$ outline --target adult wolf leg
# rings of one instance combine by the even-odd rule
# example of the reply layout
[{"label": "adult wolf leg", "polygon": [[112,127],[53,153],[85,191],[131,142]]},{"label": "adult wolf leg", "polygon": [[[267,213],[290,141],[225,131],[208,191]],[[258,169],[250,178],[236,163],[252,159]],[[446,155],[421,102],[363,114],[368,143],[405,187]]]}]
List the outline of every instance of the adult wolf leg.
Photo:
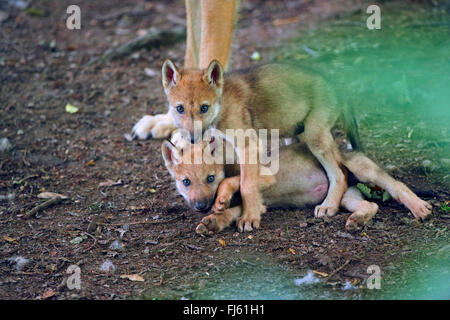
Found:
[{"label": "adult wolf leg", "polygon": [[[187,34],[185,58],[184,68],[206,68],[212,60],[217,59],[226,69],[230,55],[233,28],[235,21],[238,0],[186,0]],[[132,136],[142,140],[153,138],[157,138],[161,139],[169,137],[171,132],[176,128],[170,113],[153,116],[146,115],[137,122],[133,128],[132,132]]]}]

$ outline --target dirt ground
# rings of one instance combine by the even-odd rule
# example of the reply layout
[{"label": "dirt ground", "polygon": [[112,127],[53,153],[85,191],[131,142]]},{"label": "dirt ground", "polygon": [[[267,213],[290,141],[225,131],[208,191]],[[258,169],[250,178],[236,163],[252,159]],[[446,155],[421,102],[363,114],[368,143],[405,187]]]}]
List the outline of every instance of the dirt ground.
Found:
[{"label": "dirt ground", "polygon": [[[65,27],[66,9],[73,1],[47,1],[33,2],[34,11],[0,7],[9,17],[0,24],[0,138],[8,138],[13,149],[0,153],[0,232],[0,299],[64,299],[187,298],[207,284],[209,274],[219,275],[236,261],[247,261],[249,257],[263,257],[297,274],[312,270],[333,275],[333,285],[364,282],[368,265],[376,264],[383,268],[393,263],[416,245],[429,244],[429,239],[448,238],[449,219],[438,209],[449,196],[448,192],[403,167],[395,177],[420,190],[434,190],[423,198],[435,204],[433,218],[423,223],[416,222],[404,207],[394,202],[382,203],[373,223],[360,232],[349,234],[344,228],[348,212],[326,221],[313,219],[312,209],[294,210],[273,210],[263,217],[261,229],[241,235],[233,227],[217,235],[205,237],[196,235],[194,229],[203,216],[188,209],[176,191],[162,162],[159,141],[128,141],[123,137],[143,114],[156,114],[166,110],[159,72],[163,60],[168,57],[182,64],[185,42],[144,50],[112,62],[88,64],[92,57],[98,57],[106,50],[133,38],[151,26],[168,30],[185,24],[184,1],[110,1],[76,1],[82,11],[82,29],[70,31]],[[232,70],[271,61],[273,50],[316,22],[350,13],[358,9],[362,2],[348,1],[333,5],[317,1],[272,1],[246,0],[243,6],[234,45]],[[25,213],[42,201],[36,196],[43,191],[57,192],[70,198],[43,210],[30,219],[24,219]],[[75,264],[81,268],[81,290],[70,290],[64,285],[67,267]],[[29,260],[22,269],[8,259],[19,256]],[[79,112],[71,114],[64,110],[67,103],[78,106]],[[115,269],[105,273],[100,268],[108,259]],[[144,281],[130,281],[120,275],[140,275]],[[262,54],[260,62],[249,59],[255,50]]]}]

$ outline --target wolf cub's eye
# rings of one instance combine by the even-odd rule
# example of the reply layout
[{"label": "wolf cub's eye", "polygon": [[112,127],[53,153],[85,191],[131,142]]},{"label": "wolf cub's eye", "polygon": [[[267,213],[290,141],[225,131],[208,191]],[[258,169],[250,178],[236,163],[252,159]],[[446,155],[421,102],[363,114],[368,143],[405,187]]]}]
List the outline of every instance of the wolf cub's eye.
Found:
[{"label": "wolf cub's eye", "polygon": [[178,112],[178,113],[183,114],[184,112],[184,107],[182,105],[178,105],[176,108]]},{"label": "wolf cub's eye", "polygon": [[189,186],[191,183],[192,182],[188,179],[184,179],[183,182],[184,186]]},{"label": "wolf cub's eye", "polygon": [[209,183],[213,183],[215,179],[215,176],[213,175],[211,175],[207,177],[207,182]]},{"label": "wolf cub's eye", "polygon": [[206,113],[208,111],[209,107],[208,105],[204,104],[202,106],[201,104],[200,112],[202,113]]}]

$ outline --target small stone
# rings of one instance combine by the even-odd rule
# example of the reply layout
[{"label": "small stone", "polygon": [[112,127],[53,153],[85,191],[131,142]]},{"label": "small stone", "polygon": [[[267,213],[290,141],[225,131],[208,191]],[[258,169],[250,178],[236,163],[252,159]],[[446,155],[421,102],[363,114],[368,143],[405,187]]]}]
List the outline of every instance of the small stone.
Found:
[{"label": "small stone", "polygon": [[4,21],[9,17],[9,14],[7,12],[3,11],[0,10],[0,24]]},{"label": "small stone", "polygon": [[17,8],[21,10],[23,10],[27,8],[28,6],[28,1],[20,0],[9,0],[8,3],[9,5]]},{"label": "small stone", "polygon": [[17,256],[7,259],[7,260],[14,264],[15,264],[15,268],[17,271],[21,271],[30,261],[30,260],[21,256]]},{"label": "small stone", "polygon": [[70,241],[71,244],[79,244],[84,240],[83,237],[78,236],[78,237],[75,238]]},{"label": "small stone", "polygon": [[432,166],[432,162],[429,160],[424,160],[422,163],[423,167],[428,168],[430,168]]},{"label": "small stone", "polygon": [[255,61],[259,61],[261,58],[261,56],[259,52],[255,51],[256,52],[253,52],[250,58],[251,58],[251,60]]},{"label": "small stone", "polygon": [[124,249],[124,246],[122,242],[118,240],[114,240],[116,241],[113,241],[109,247],[109,249],[114,250],[119,250],[119,251]]},{"label": "small stone", "polygon": [[114,272],[116,268],[112,261],[108,259],[103,262],[100,268],[101,271],[104,272]]},{"label": "small stone", "polygon": [[13,148],[11,143],[10,142],[8,138],[1,138],[0,141],[0,152],[5,152],[11,150]]},{"label": "small stone", "polygon": [[144,69],[145,74],[149,77],[154,77],[158,75],[159,73],[160,72],[153,69],[147,68]]}]

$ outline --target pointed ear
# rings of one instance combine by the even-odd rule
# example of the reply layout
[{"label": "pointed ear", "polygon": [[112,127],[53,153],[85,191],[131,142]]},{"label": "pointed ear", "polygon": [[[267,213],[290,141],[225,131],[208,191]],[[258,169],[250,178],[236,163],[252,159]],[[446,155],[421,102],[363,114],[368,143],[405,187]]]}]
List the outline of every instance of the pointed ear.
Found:
[{"label": "pointed ear", "polygon": [[166,139],[162,144],[161,149],[162,155],[166,166],[169,170],[174,166],[175,162],[175,155],[176,147],[168,141]]},{"label": "pointed ear", "polygon": [[168,59],[164,63],[162,67],[162,82],[165,90],[167,90],[174,86],[178,83],[181,78],[181,74],[176,66],[172,61]]},{"label": "pointed ear", "polygon": [[212,60],[205,72],[203,78],[206,83],[215,88],[222,88],[223,84],[223,69],[219,62],[216,60]]},{"label": "pointed ear", "polygon": [[213,136],[212,136],[209,142],[209,144],[208,149],[211,155],[214,156],[215,151],[217,147],[216,138]]},{"label": "pointed ear", "polygon": [[209,139],[204,142],[205,143],[204,152],[211,155],[212,157],[216,157],[222,158],[223,154],[223,140],[219,137],[212,135]]}]

